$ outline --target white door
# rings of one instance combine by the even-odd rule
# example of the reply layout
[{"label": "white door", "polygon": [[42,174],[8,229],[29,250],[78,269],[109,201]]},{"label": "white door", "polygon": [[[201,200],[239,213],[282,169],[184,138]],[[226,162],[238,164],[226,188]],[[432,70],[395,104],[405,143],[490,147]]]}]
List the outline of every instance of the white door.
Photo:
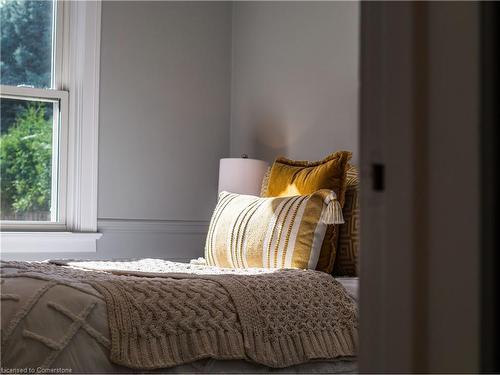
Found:
[{"label": "white door", "polygon": [[360,372],[405,372],[426,371],[477,372],[479,368],[479,187],[479,8],[477,3],[425,3],[363,2],[361,20],[361,165],[362,181],[360,323]]}]

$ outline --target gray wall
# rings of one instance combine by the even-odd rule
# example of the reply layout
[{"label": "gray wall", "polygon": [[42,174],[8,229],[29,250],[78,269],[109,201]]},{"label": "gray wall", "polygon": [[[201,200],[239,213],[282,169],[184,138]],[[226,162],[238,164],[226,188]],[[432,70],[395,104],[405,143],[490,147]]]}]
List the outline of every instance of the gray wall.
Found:
[{"label": "gray wall", "polygon": [[208,220],[216,200],[219,158],[227,155],[228,149],[230,50],[230,4],[161,2],[105,2],[103,6],[101,68],[99,176],[99,218],[174,220]]},{"label": "gray wall", "polygon": [[229,149],[230,59],[231,39],[231,4],[206,2],[104,2],[102,17],[99,177],[99,230],[105,234],[98,242],[98,257],[153,256],[180,258],[189,258],[203,255],[204,231],[216,202],[219,158],[227,156]]},{"label": "gray wall", "polygon": [[359,3],[353,2],[234,2],[233,9],[231,139],[231,154],[236,157],[243,153],[271,161],[279,154],[298,159],[318,159],[338,149],[352,150],[356,161],[358,157],[358,95]]}]

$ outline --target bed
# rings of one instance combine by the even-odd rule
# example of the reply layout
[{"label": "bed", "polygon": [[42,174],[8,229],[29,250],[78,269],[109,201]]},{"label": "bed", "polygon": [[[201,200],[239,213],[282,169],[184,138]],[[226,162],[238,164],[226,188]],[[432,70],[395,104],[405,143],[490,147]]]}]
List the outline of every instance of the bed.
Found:
[{"label": "bed", "polygon": [[[334,278],[322,272],[312,271],[282,270],[273,273],[248,270],[236,272],[189,264],[179,264],[161,260],[145,259],[131,262],[2,262],[1,294],[2,372],[25,371],[29,372],[74,373],[156,372],[167,373],[257,373],[261,372],[310,373],[356,373],[357,329],[357,277]],[[236,303],[232,312],[227,310],[241,293],[245,299],[257,298],[246,309],[251,309],[269,296],[271,300],[266,302],[269,316],[278,316],[277,322],[266,326],[261,330],[266,335],[279,325],[282,314],[304,314],[305,321],[296,320],[294,324],[315,330],[315,322],[323,324],[323,332],[311,339],[304,337],[287,342],[280,336],[275,342],[272,335],[259,344],[257,336],[248,341],[248,328],[263,322],[243,324],[244,319],[254,320],[262,312],[258,309],[251,314],[241,308],[247,301]],[[216,321],[219,313],[225,332],[233,332],[229,322],[242,327],[233,340],[226,343],[206,336],[193,336],[196,344],[190,343],[183,331],[168,335],[168,319],[174,321],[187,332],[194,332],[192,326],[184,320],[198,307],[210,304],[213,300],[224,301],[217,311],[212,307],[200,313],[203,319]],[[140,331],[149,318],[153,336],[144,334],[150,340],[179,339],[179,351],[160,352],[160,346],[147,346],[142,340],[135,349],[139,354],[133,354],[132,345],[116,330]],[[311,286],[311,280],[318,283],[317,295],[311,294],[310,300],[287,302],[285,312],[274,312],[284,305],[285,295]],[[167,315],[134,315],[152,300],[159,305],[166,300],[178,301],[181,306],[166,308],[157,313]],[[162,292],[147,300],[139,291],[143,281],[147,287],[170,293],[171,288],[187,293],[188,299],[180,299],[173,293],[163,299]],[[121,311],[115,300],[123,294],[132,297]],[[265,288],[274,283],[280,286],[272,290],[266,289],[265,297],[251,285],[258,284]],[[124,328],[124,317],[130,311],[134,318],[131,327]],[[350,333],[336,336],[329,343],[328,332],[347,332],[348,328]],[[283,348],[282,359],[276,360],[275,344]],[[338,321],[336,325],[325,325],[326,320],[315,314]],[[205,325],[198,322],[195,330],[206,330]],[[319,304],[325,305],[315,310],[306,305]],[[161,321],[167,325],[155,327],[155,321]],[[211,295],[212,289],[218,290],[217,295]],[[152,337],[159,331],[167,333]],[[343,322],[334,314],[346,318]],[[194,344],[202,347],[193,349]],[[207,297],[203,295],[208,287]],[[265,349],[256,350],[259,345]]]}]

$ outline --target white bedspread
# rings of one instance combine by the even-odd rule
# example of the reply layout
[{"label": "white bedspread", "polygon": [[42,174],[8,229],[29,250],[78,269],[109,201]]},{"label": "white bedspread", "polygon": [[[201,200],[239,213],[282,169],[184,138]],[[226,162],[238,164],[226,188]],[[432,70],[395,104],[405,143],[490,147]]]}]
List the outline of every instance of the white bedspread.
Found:
[{"label": "white bedspread", "polygon": [[[2,279],[1,292],[2,296],[1,311],[2,336],[1,361],[2,372],[15,368],[20,369],[36,369],[50,363],[48,367],[61,369],[61,373],[67,372],[80,373],[133,372],[133,370],[113,364],[109,359],[109,333],[106,306],[100,294],[88,285],[67,285],[63,283],[52,284],[46,280],[26,277],[7,277]],[[265,373],[271,371],[268,367],[248,362],[236,360],[229,361],[225,360],[205,359],[188,364],[156,371],[162,373]],[[319,361],[277,370],[272,368],[273,372],[296,373],[348,373],[356,371],[356,360],[340,359],[331,362]],[[357,300],[357,278],[343,278],[337,279],[347,290],[352,297]],[[16,273],[16,269],[3,268],[1,272],[5,275]],[[29,341],[30,352],[25,352]],[[93,306],[87,311],[85,306]]]}]

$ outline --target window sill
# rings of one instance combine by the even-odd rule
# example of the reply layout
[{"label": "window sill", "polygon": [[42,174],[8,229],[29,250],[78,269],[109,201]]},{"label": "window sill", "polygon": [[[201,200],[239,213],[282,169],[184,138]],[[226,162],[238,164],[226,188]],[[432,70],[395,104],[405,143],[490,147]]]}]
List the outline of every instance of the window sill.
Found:
[{"label": "window sill", "polygon": [[87,233],[65,232],[0,232],[1,253],[47,253],[70,252],[96,252],[96,241],[102,237],[102,233]]}]

